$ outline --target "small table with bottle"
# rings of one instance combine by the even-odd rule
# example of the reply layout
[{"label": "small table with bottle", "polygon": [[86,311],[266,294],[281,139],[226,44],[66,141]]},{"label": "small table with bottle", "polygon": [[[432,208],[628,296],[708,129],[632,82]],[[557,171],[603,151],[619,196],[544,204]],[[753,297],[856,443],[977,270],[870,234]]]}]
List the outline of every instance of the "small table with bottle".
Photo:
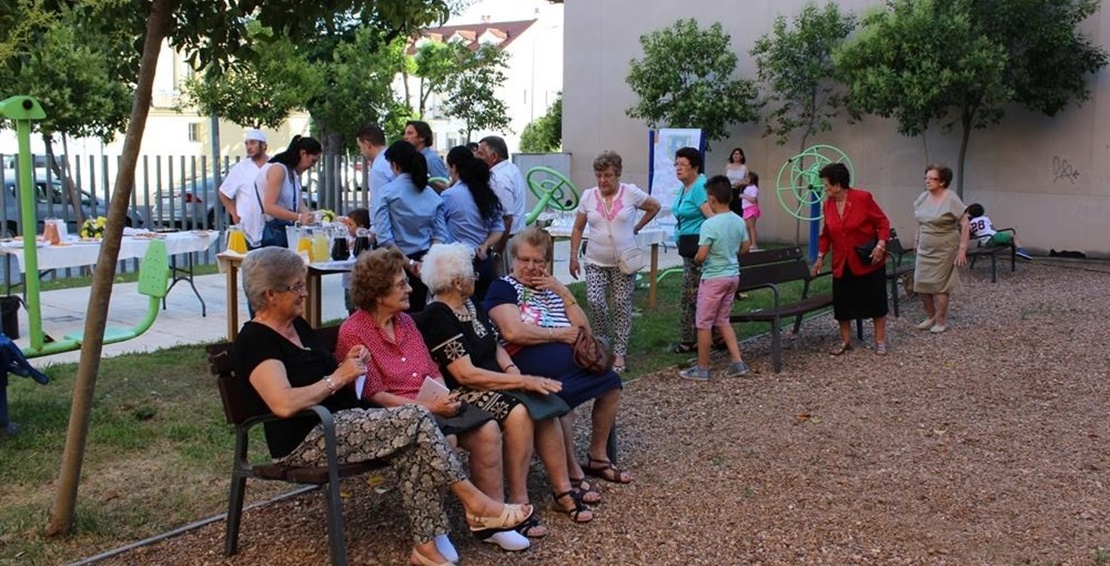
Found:
[{"label": "small table with bottle", "polygon": [[[306,298],[304,318],[313,327],[319,327],[322,322],[322,305],[321,280],[324,275],[352,271],[357,255],[372,248],[370,230],[359,228],[352,242],[345,225],[338,222],[321,226],[291,226],[287,228],[289,248],[294,250],[305,260],[308,267],[306,281]],[[235,341],[239,328],[238,296],[239,292],[238,271],[247,250],[247,244],[241,228],[234,226],[228,229],[227,251],[217,254],[220,270],[225,273],[226,281],[227,315],[228,322],[227,335],[229,341]]]}]

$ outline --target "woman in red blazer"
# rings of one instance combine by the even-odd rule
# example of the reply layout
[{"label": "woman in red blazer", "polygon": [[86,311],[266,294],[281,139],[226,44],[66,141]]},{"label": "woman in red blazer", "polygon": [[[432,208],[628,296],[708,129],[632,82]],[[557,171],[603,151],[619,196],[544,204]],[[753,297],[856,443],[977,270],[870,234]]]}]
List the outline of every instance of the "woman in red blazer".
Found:
[{"label": "woman in red blazer", "polygon": [[875,345],[874,351],[878,355],[885,355],[887,351],[885,336],[885,317],[888,311],[884,269],[886,241],[890,238],[890,222],[869,192],[850,188],[850,175],[846,166],[840,163],[825,165],[819,172],[827,198],[823,207],[824,222],[819,239],[819,252],[813,268],[814,276],[821,270],[825,256],[831,248],[833,252],[832,270],[833,280],[834,317],[838,321],[841,343],[829,353],[836,357],[851,349],[851,320],[870,318],[874,321]]}]

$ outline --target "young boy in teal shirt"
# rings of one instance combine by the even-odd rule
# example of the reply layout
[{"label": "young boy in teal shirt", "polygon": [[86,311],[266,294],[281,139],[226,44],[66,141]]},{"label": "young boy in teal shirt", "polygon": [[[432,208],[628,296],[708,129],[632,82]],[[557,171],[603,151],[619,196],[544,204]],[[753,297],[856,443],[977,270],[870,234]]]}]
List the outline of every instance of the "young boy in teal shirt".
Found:
[{"label": "young boy in teal shirt", "polygon": [[700,229],[699,250],[693,261],[701,266],[701,281],[698,289],[695,326],[697,330],[697,364],[679,374],[683,379],[700,380],[710,380],[709,359],[713,325],[717,327],[729,351],[731,362],[726,371],[726,378],[746,375],[750,369],[742,359],[735,333],[729,319],[736,293],[739,287],[739,272],[738,253],[746,253],[751,246],[743,220],[730,210],[729,204],[732,196],[731,183],[725,175],[711,177],[706,183],[707,203],[715,214],[704,221]]}]

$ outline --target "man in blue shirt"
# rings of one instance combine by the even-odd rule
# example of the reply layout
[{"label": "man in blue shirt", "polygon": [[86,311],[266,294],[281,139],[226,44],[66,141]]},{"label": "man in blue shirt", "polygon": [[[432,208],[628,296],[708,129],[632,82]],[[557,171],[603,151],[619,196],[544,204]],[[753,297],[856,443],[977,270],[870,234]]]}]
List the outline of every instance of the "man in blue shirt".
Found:
[{"label": "man in blue shirt", "polygon": [[[429,178],[436,178],[449,179],[449,173],[445,163],[434,148],[434,137],[431,129],[427,122],[411,120],[406,123],[403,139],[413,145],[426,159]],[[441,182],[434,182],[430,184],[437,192],[441,192],[447,187],[447,183]]]},{"label": "man in blue shirt", "polygon": [[360,129],[356,136],[358,148],[363,158],[372,162],[369,174],[370,206],[370,217],[374,218],[377,210],[381,205],[381,189],[387,184],[394,179],[394,175],[388,162],[385,158],[385,135],[382,129],[376,124],[367,124]]}]

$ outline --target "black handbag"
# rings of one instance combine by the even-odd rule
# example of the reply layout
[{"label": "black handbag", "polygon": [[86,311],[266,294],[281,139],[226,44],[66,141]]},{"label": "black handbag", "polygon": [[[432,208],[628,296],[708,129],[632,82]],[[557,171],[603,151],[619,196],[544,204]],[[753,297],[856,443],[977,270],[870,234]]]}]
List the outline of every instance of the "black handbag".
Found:
[{"label": "black handbag", "polygon": [[294,224],[291,221],[279,219],[272,219],[265,222],[260,243],[260,247],[273,247],[278,246],[288,248],[288,239],[286,227]]},{"label": "black handbag", "polygon": [[863,265],[871,265],[872,261],[871,256],[878,243],[878,237],[871,239],[868,243],[854,248]]},{"label": "black handbag", "polygon": [[680,235],[677,242],[679,255],[685,258],[692,258],[696,256],[698,251],[700,236],[699,234],[691,234],[687,235]]}]

